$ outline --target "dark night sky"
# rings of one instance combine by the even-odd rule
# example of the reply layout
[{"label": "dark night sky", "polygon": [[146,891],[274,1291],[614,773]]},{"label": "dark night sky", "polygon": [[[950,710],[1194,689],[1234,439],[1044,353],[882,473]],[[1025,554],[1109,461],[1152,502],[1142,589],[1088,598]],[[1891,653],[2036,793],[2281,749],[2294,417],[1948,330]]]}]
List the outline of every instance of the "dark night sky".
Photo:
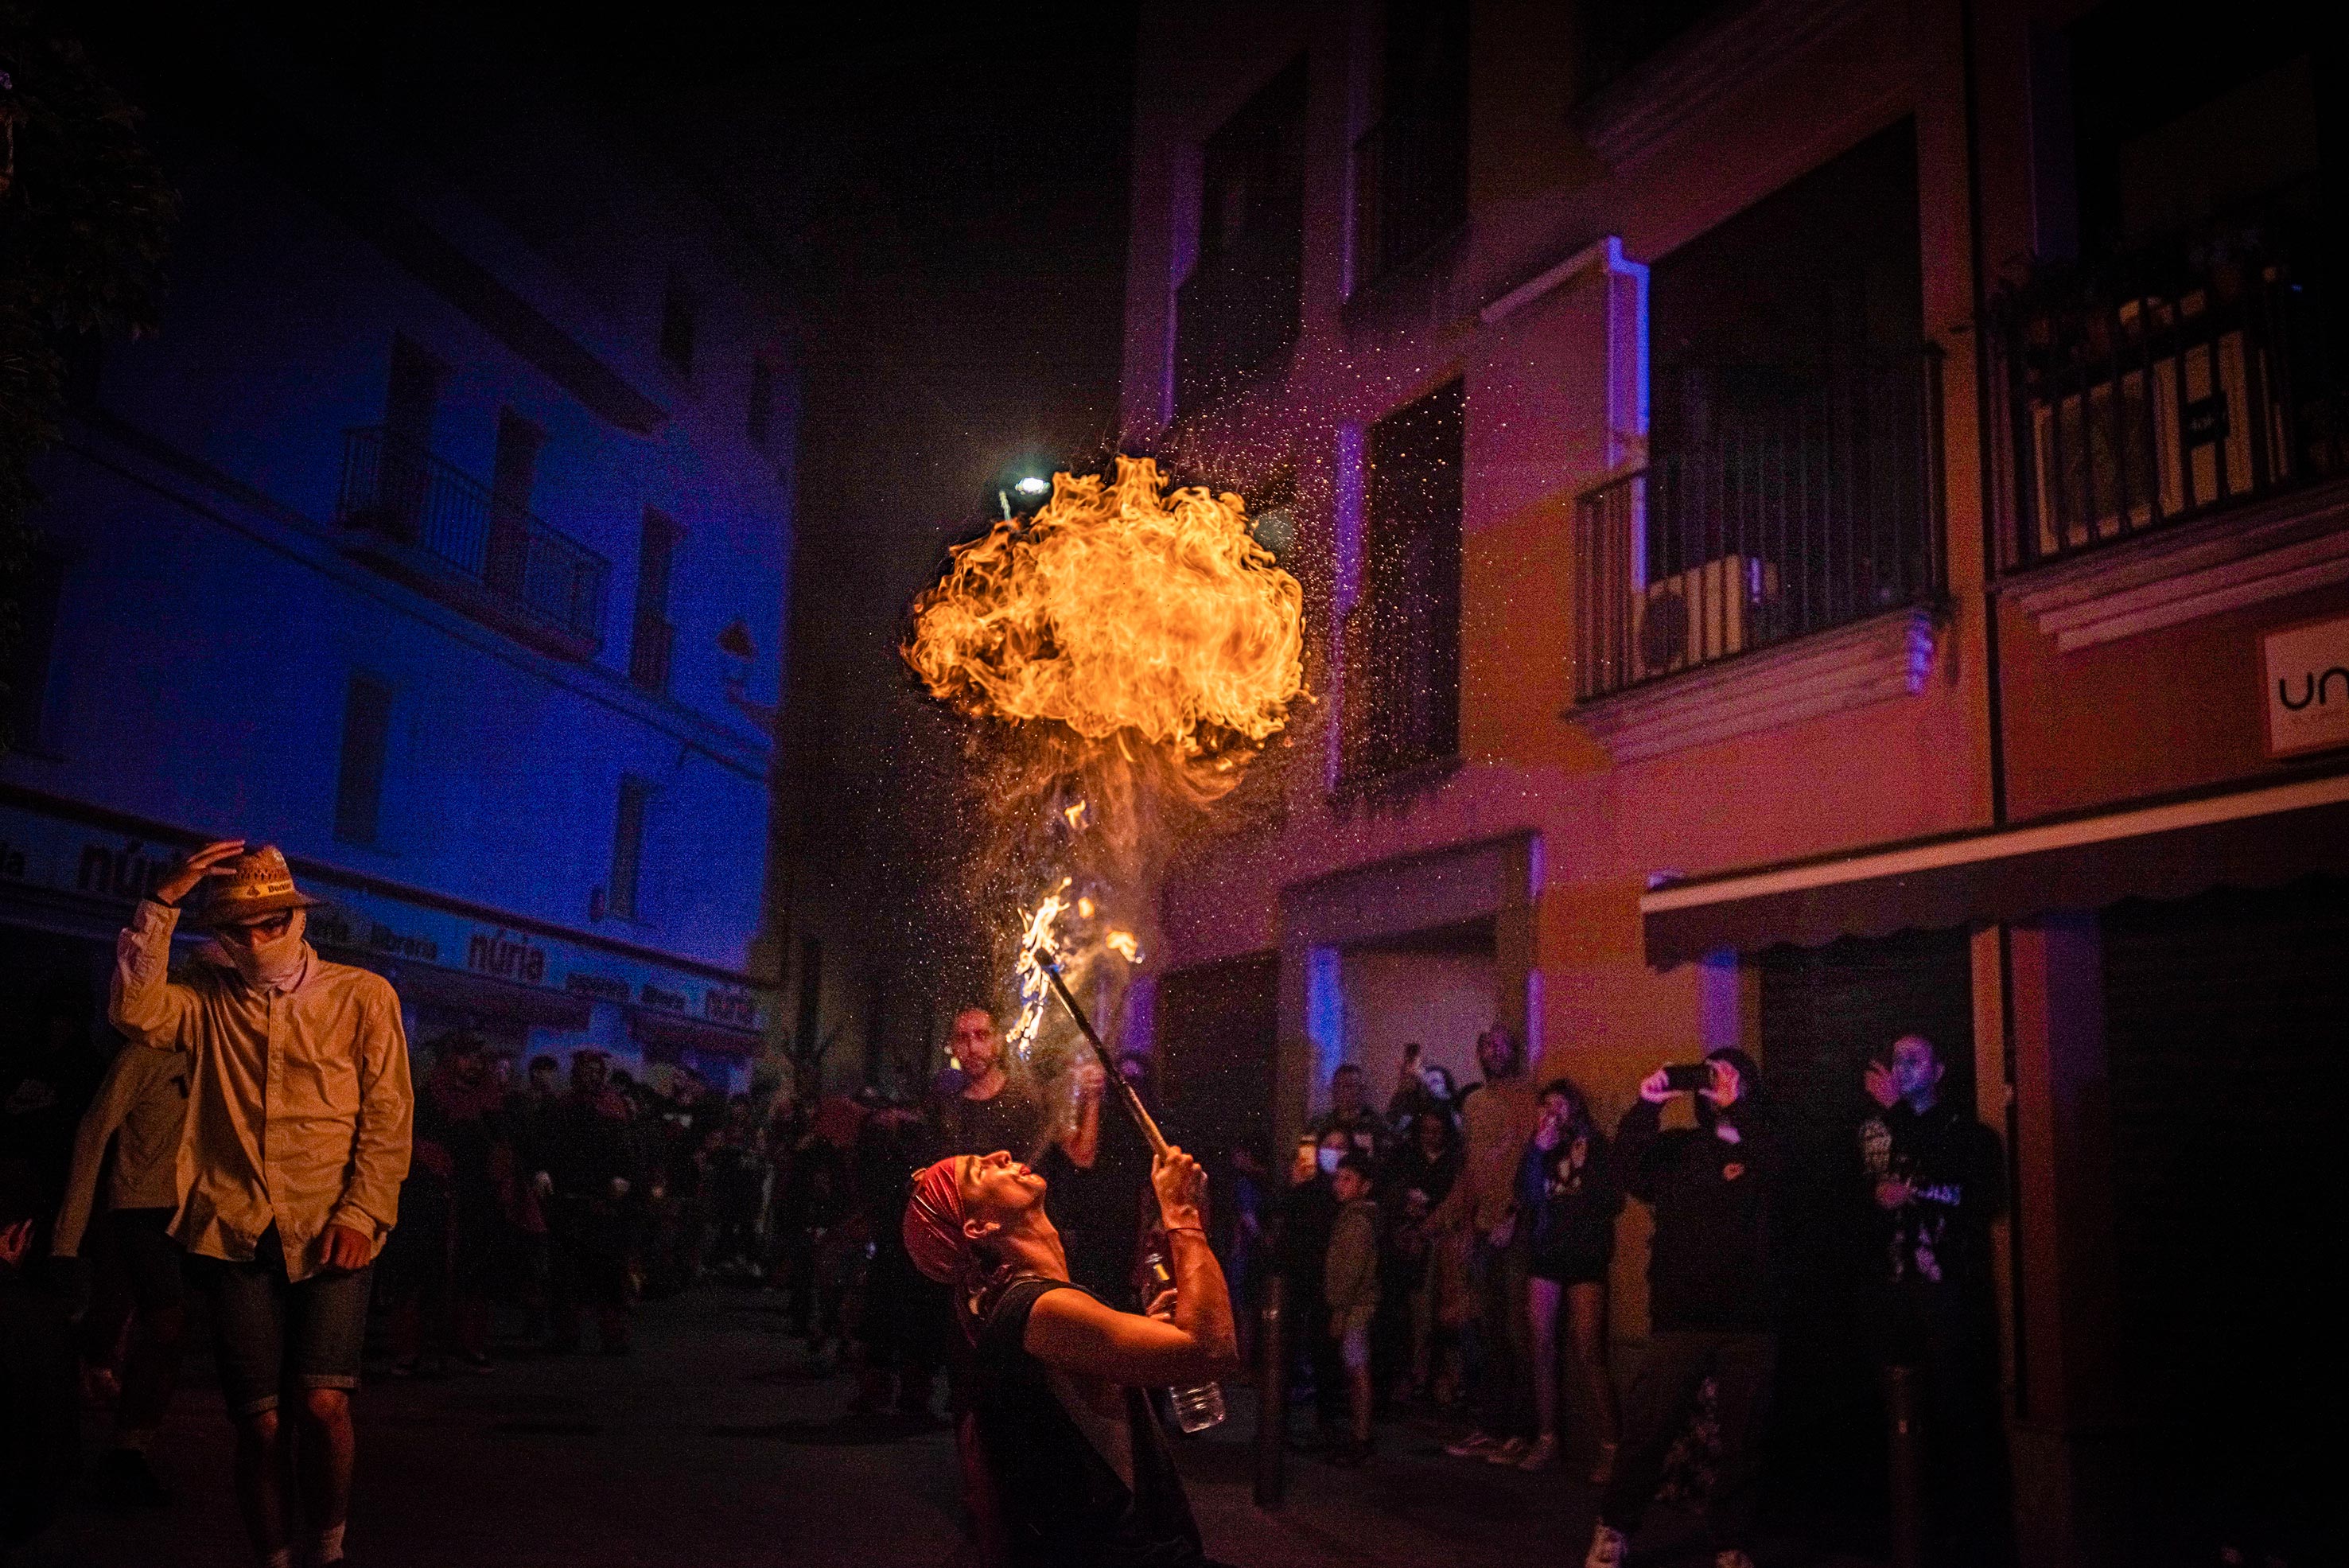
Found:
[{"label": "dark night sky", "polygon": [[936,571],[945,542],[971,530],[990,477],[1015,456],[1101,460],[1115,425],[1127,219],[1125,158],[1132,104],[1133,6],[1123,5],[1008,6],[941,23],[929,9],[864,13],[852,23],[708,21],[625,54],[614,92],[673,157],[700,169],[738,213],[773,239],[796,282],[808,410],[799,452],[789,705],[784,723],[786,853],[799,865],[802,900],[854,902],[915,876],[889,788],[916,744],[935,745],[895,651],[905,607]]}]

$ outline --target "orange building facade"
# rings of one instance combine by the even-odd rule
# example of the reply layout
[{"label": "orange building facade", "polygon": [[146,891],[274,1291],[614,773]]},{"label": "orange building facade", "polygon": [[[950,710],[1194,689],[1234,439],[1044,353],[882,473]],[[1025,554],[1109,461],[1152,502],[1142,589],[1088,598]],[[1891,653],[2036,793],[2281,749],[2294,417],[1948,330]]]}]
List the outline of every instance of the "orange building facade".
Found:
[{"label": "orange building facade", "polygon": [[[1467,1081],[1475,1028],[1505,1022],[1613,1118],[1656,1064],[1734,1044],[1756,1054],[1799,1152],[1787,1243],[1806,1264],[1786,1339],[1781,1434],[1831,1456],[1880,1444],[1837,1228],[1865,1062],[1910,1030],[1935,1037],[1975,1113],[2006,1142],[2014,1194],[1997,1237],[2002,1374],[2019,1543],[2029,1563],[2104,1562],[2150,1529],[2149,1490],[2202,1510],[2200,1447],[2291,1410],[2291,1337],[2320,1321],[2278,1181],[2316,1172],[2308,1086],[2349,1010],[2349,337],[2339,331],[2340,69],[2255,6],[2211,36],[2143,28],[2140,7],[1995,0],[1786,0],[1620,7],[1330,4],[1146,6],[1137,87],[1123,411],[1127,444],[1243,493],[1309,596],[1313,702],[1268,763],[1266,823],[1177,867],[1156,910],[1156,1034],[1171,1104],[1217,1136],[1278,1146],[1324,1102],[1330,1069],[1357,1060],[1384,1090],[1411,1041]],[[1644,1334],[1644,1222],[1633,1206],[1615,1263],[1618,1340]]]}]

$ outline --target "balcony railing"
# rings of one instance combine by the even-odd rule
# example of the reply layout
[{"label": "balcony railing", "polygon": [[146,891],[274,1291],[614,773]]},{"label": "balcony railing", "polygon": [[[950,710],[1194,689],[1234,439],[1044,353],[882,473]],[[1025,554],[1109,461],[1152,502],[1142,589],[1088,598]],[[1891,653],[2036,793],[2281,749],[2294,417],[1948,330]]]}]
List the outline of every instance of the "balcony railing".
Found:
[{"label": "balcony railing", "polygon": [[1175,398],[1177,415],[1187,414],[1233,390],[1271,365],[1295,343],[1301,327],[1302,192],[1291,192],[1239,235],[1230,249],[1201,257],[1177,292]]},{"label": "balcony railing", "polygon": [[1425,255],[1459,230],[1467,216],[1467,149],[1464,114],[1459,117],[1390,116],[1357,140],[1354,149],[1355,287],[1363,287]]},{"label": "balcony railing", "polygon": [[373,427],[347,431],[337,521],[389,546],[384,564],[418,579],[426,591],[454,589],[467,611],[488,610],[490,618],[554,650],[587,658],[600,646],[609,566],[605,559],[423,449]]},{"label": "balcony railing", "polygon": [[2143,534],[2344,476],[2349,468],[2349,364],[2328,340],[2328,262],[2313,237],[2322,231],[2302,192],[2277,197],[2247,220],[2091,267],[2046,268],[1999,301],[1992,338],[2007,417],[2002,441],[2013,508],[2000,566],[2013,571],[2075,556]]},{"label": "balcony railing", "polygon": [[1940,354],[1929,348],[1920,357],[1795,374],[1775,369],[1718,368],[1693,373],[1708,389],[1706,429],[1657,446],[1644,470],[1619,477],[1581,497],[1576,516],[1576,697],[1580,702],[1940,597],[1944,584]]}]

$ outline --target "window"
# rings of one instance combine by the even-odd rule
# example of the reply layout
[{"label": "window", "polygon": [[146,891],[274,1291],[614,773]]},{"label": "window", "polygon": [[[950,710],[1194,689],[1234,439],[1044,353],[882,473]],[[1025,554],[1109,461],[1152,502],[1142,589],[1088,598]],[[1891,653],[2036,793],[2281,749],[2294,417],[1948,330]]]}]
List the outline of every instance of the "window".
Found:
[{"label": "window", "polygon": [[540,426],[510,409],[502,409],[498,418],[484,576],[487,586],[512,597],[525,597],[533,528],[530,508],[538,456],[545,438]]},{"label": "window", "polygon": [[1464,386],[1456,380],[1380,421],[1370,431],[1361,597],[1347,620],[1342,776],[1353,780],[1374,779],[1451,758],[1459,749],[1460,629]]},{"label": "window", "polygon": [[446,376],[446,366],[403,334],[394,335],[388,381],[385,421],[387,435],[392,441],[412,448],[419,454],[429,450],[441,385]]},{"label": "window", "polygon": [[2068,56],[2069,112],[2080,249],[2093,262],[2159,242],[2240,243],[2240,230],[2283,223],[2297,211],[2318,206],[2328,139],[2338,138],[2337,113],[2325,101],[2340,87],[2339,67],[2313,47],[2302,12],[2268,0],[2243,0],[2220,16],[2108,0],[2065,28],[2054,52]]},{"label": "window", "polygon": [[1465,0],[1391,0],[1385,9],[1384,89],[1381,117],[1355,146],[1356,215],[1353,280],[1358,287],[1424,255],[1458,230],[1467,215],[1469,6]]},{"label": "window", "polygon": [[1233,389],[1290,348],[1301,328],[1306,62],[1301,56],[1212,134],[1204,148],[1198,259],[1177,292],[1175,397],[1177,413],[1186,412]]},{"label": "window", "polygon": [[683,533],[670,518],[649,507],[644,514],[630,659],[630,679],[640,690],[665,694],[668,688],[675,628],[667,618],[675,557]]},{"label": "window", "polygon": [[377,463],[374,523],[385,532],[403,543],[417,543],[424,523],[430,480],[430,448],[445,366],[404,335],[395,335],[390,356],[382,439]]},{"label": "window", "polygon": [[692,375],[697,335],[698,301],[680,285],[672,281],[665,294],[658,345],[663,357],[681,376]]},{"label": "window", "polygon": [[653,786],[636,778],[625,778],[620,784],[616,817],[614,843],[606,910],[613,918],[630,920],[641,919],[640,898],[646,820]]},{"label": "window", "polygon": [[370,846],[378,843],[381,800],[388,758],[393,691],[388,684],[369,675],[353,675],[348,685],[338,774],[334,834],[340,842]]},{"label": "window", "polygon": [[18,582],[16,635],[5,650],[5,688],[0,696],[5,706],[5,746],[15,750],[37,753],[47,749],[51,739],[45,722],[65,565],[58,556],[36,547],[26,558]]},{"label": "window", "polygon": [[1577,513],[1578,696],[1584,699],[1935,598],[1942,584],[1940,490],[1937,475],[1940,361],[1923,338],[1915,134],[1905,119],[1810,172],[1654,264],[1651,273],[1651,421],[1646,470],[1614,480],[1580,499]]},{"label": "window", "polygon": [[2212,15],[2111,0],[2066,26],[2036,35],[2033,59],[2040,182],[2038,258],[1997,300],[2002,330],[1992,337],[2011,401],[2003,457],[2014,506],[2000,566],[2021,570],[2303,487],[2333,483],[2349,464],[2349,356],[2343,353],[2339,51],[2313,47],[2299,9],[2251,0]]},{"label": "window", "polygon": [[775,375],[772,366],[762,358],[751,363],[746,423],[746,435],[753,445],[762,450],[766,449],[771,437],[775,399]]}]

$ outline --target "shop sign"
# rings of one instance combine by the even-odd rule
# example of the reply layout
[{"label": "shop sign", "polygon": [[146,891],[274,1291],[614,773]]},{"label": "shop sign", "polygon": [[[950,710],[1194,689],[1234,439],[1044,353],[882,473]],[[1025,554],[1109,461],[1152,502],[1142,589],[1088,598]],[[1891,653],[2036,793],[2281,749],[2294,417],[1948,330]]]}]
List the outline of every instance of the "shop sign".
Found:
[{"label": "shop sign", "polygon": [[2264,704],[2268,754],[2282,757],[2349,745],[2349,616],[2324,621],[2306,624],[2267,634],[2263,640]]},{"label": "shop sign", "polygon": [[[327,903],[310,912],[310,934],[323,947],[377,959],[460,969],[518,984],[543,987],[616,1002],[637,1003],[752,1031],[758,1027],[759,1003],[753,992],[647,961],[471,919],[460,914],[305,875],[304,885]],[[0,883],[76,896],[127,918],[132,905],[161,882],[176,861],[180,846],[103,830],[29,807],[0,802]]]},{"label": "shop sign", "polygon": [[710,1021],[748,1030],[757,1028],[757,1004],[755,996],[750,992],[718,985],[709,985],[703,992],[703,1015]]}]

